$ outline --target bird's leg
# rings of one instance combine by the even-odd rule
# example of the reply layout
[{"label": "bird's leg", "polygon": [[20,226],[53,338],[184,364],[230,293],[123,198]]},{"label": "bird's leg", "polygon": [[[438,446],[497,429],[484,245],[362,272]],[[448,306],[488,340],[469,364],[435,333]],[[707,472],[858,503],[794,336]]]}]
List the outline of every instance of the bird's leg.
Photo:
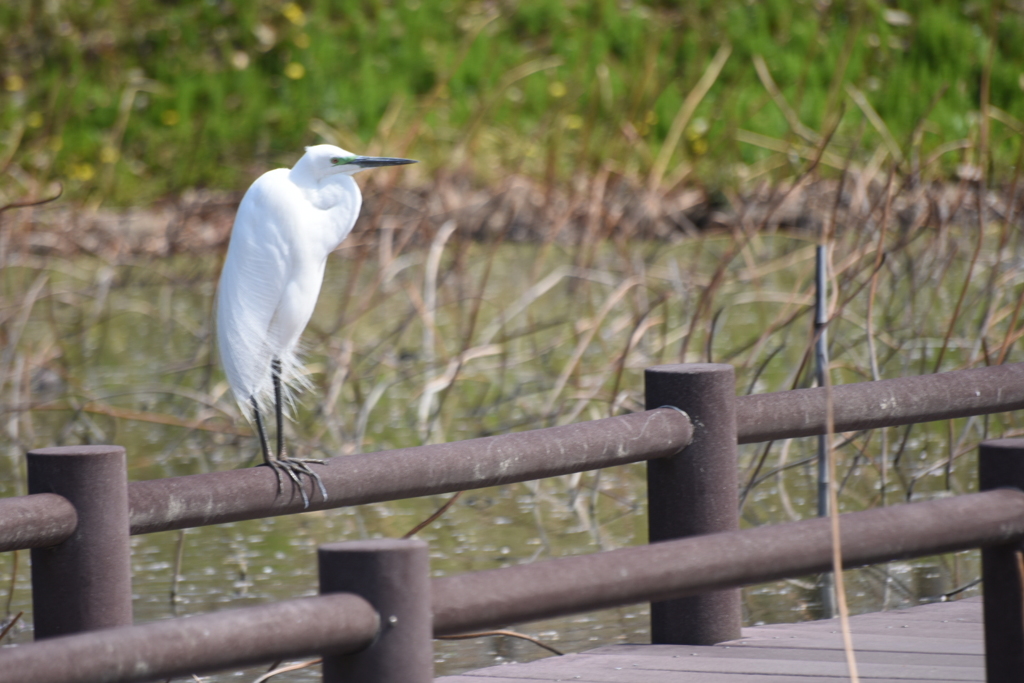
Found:
[{"label": "bird's leg", "polygon": [[[281,381],[281,360],[274,358],[271,364],[275,403],[276,431],[276,457],[272,466],[277,474],[280,483],[279,469],[283,469],[291,479],[302,496],[304,509],[309,507],[309,499],[295,471],[295,467],[287,456],[284,450],[282,392]],[[281,490],[279,485],[278,493]]]},{"label": "bird's leg", "polygon": [[[276,436],[277,456],[277,462],[288,470],[289,474],[295,478],[293,470],[311,477],[316,483],[325,502],[327,499],[327,492],[321,477],[309,467],[308,463],[324,464],[323,460],[290,458],[287,454],[284,442],[283,396],[280,359],[274,358],[271,365],[274,394],[277,432]],[[304,490],[300,487],[304,501],[304,507],[308,507],[308,499]]]},{"label": "bird's leg", "polygon": [[282,392],[281,369],[281,362],[279,358],[274,358],[271,363],[272,376],[275,402],[276,431],[276,453],[279,460],[287,457],[284,442]]},{"label": "bird's leg", "polygon": [[268,441],[256,398],[253,395],[250,399],[253,410],[254,419],[257,427],[257,431],[265,464],[270,467],[274,471],[277,478],[277,490],[279,495],[282,491],[282,482],[279,469],[270,454]]},{"label": "bird's leg", "polygon": [[264,458],[264,463],[274,471],[277,481],[277,492],[280,496],[282,492],[282,484],[281,471],[284,470],[289,477],[299,489],[302,495],[304,502],[304,507],[308,507],[308,498],[296,474],[288,467],[281,464],[277,458],[271,456],[268,441],[256,398],[254,396],[249,398],[253,407],[254,415],[262,451]]}]

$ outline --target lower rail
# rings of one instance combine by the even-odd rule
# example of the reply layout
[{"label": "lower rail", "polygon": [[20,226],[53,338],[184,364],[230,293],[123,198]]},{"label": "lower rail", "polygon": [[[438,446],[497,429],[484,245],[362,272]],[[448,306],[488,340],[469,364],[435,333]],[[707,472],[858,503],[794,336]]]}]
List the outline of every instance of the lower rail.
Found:
[{"label": "lower rail", "polygon": [[379,630],[379,615],[367,601],[355,595],[336,593],[149,623],[144,625],[119,627],[48,639],[21,646],[0,649],[0,678],[7,683],[107,683],[156,680],[315,654],[352,652],[369,645]]},{"label": "lower rail", "polygon": [[[433,583],[434,635],[445,635],[647,601],[658,601],[832,570],[832,543],[829,519],[821,518],[688,538],[642,546],[435,579]],[[844,568],[1004,544],[1024,539],[1024,491],[1001,489],[940,500],[894,506],[841,515],[840,538]]]},{"label": "lower rail", "polygon": [[[651,600],[660,600],[819,572],[831,568],[832,539],[828,520],[817,519],[691,538],[432,580],[433,633],[437,636]],[[68,636],[0,650],[0,670],[11,683],[141,682],[311,654],[349,652],[365,646],[377,632],[379,617],[364,599],[348,594],[336,593],[305,599]],[[948,499],[902,505],[841,515],[841,543],[844,568],[981,547],[1002,546],[1024,540],[1024,491],[1000,489]]]},{"label": "lower rail", "polygon": [[7,550],[50,547],[65,540],[74,532],[78,523],[77,513],[73,505],[65,497],[51,493],[39,493],[30,495],[0,498],[0,550]]}]

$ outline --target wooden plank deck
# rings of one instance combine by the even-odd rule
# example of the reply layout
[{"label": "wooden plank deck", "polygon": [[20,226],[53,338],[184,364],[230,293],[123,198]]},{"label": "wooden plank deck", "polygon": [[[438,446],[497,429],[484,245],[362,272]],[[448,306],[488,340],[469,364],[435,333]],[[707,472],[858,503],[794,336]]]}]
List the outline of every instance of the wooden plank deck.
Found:
[{"label": "wooden plank deck", "polygon": [[[744,628],[742,639],[712,646],[644,645],[612,645],[576,654],[557,656],[522,664],[508,664],[437,679],[437,683],[522,683],[526,681],[564,681],[584,683],[759,683],[837,683],[848,679],[838,619],[792,624],[780,624]],[[860,678],[871,683],[899,683],[985,680],[981,597],[962,600],[852,617],[850,621]]]}]

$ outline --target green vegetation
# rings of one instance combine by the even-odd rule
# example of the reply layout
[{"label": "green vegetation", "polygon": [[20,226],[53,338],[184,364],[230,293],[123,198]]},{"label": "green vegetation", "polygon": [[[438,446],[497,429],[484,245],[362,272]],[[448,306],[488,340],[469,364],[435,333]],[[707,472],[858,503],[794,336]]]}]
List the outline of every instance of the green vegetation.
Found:
[{"label": "green vegetation", "polygon": [[[73,198],[133,205],[193,187],[241,189],[258,169],[292,161],[301,146],[328,139],[360,151],[371,149],[422,158],[421,174],[443,168],[468,172],[481,184],[515,171],[552,183],[606,169],[644,183],[670,185],[685,179],[720,188],[765,171],[788,176],[801,153],[806,157],[840,111],[844,115],[832,143],[837,158],[868,159],[879,150],[911,161],[944,151],[931,170],[948,177],[960,163],[991,163],[993,177],[1007,176],[1019,153],[1018,120],[1024,118],[1024,14],[1001,3],[905,0],[896,3],[708,0],[684,3],[542,0],[500,3],[399,1],[187,2],[84,0],[79,2],[7,3],[0,7],[2,71],[0,161],[7,172],[0,190],[9,199],[41,195],[46,182],[61,180]],[[682,106],[713,62],[721,71],[707,75],[707,95]]]}]

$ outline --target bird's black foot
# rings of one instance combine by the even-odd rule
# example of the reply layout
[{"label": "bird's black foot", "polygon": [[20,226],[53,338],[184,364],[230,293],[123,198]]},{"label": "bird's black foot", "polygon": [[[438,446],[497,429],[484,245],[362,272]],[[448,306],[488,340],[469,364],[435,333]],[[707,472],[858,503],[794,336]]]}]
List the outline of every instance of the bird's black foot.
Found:
[{"label": "bird's black foot", "polygon": [[303,486],[300,477],[305,474],[315,481],[325,502],[328,498],[325,486],[319,474],[309,467],[309,464],[324,464],[324,460],[291,458],[286,456],[282,456],[276,459],[267,459],[264,463],[274,471],[277,478],[278,494],[282,493],[282,477],[280,473],[284,472],[291,480],[302,496],[304,509],[309,507],[310,499]]}]

